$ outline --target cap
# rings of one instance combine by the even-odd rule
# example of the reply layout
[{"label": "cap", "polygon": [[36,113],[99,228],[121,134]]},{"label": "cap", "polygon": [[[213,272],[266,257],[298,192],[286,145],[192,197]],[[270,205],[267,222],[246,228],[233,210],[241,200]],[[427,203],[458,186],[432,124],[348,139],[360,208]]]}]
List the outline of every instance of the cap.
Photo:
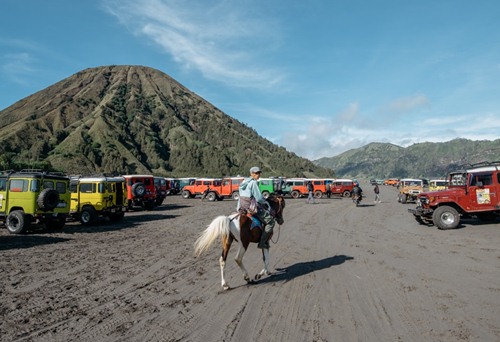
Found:
[{"label": "cap", "polygon": [[250,169],[250,173],[260,173],[262,172],[259,167],[255,166],[256,167],[253,167]]}]

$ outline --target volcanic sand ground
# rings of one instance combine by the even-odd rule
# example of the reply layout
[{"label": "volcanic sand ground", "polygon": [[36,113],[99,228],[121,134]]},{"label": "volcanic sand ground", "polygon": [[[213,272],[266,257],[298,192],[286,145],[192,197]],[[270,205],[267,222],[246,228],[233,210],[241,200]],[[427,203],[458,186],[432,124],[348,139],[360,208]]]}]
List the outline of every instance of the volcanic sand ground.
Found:
[{"label": "volcanic sand ground", "polygon": [[[459,229],[446,231],[419,225],[406,210],[414,205],[397,203],[395,187],[381,186],[382,203],[373,203],[372,186],[364,185],[366,197],[360,208],[345,198],[320,199],[313,205],[302,200],[286,199],[285,223],[273,238],[278,244],[271,244],[271,268],[276,273],[248,286],[234,260],[235,246],[231,251],[226,270],[230,291],[222,291],[218,260],[221,245],[215,244],[207,254],[194,258],[193,242],[215,216],[234,212],[235,201],[208,202],[176,196],[169,197],[156,210],[129,212],[119,224],[105,222],[92,227],[70,222],[61,233],[36,232],[25,235],[10,235],[6,229],[0,229],[0,340],[5,341],[500,341],[500,224],[468,220]],[[262,269],[261,251],[253,243],[243,259],[252,276]]]}]

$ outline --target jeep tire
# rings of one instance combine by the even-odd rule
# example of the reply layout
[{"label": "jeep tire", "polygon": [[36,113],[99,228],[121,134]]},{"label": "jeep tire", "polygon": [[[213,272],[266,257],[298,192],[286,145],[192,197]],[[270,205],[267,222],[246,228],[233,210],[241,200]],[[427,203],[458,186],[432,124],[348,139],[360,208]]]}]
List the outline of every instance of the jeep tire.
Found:
[{"label": "jeep tire", "polygon": [[316,192],[315,190],[314,196],[315,198],[320,199],[323,197],[323,192],[319,190],[317,190]]},{"label": "jeep tire", "polygon": [[112,222],[117,222],[122,221],[124,217],[124,213],[122,212],[118,212],[120,213],[111,213],[109,217]]},{"label": "jeep tire", "polygon": [[442,206],[435,209],[432,215],[434,224],[440,229],[444,230],[449,229],[453,229],[457,228],[460,222],[460,217],[456,209],[452,207],[448,206]]},{"label": "jeep tire", "polygon": [[66,217],[65,215],[61,215],[56,218],[47,218],[45,221],[45,227],[50,230],[57,231],[59,231],[63,229],[65,225],[66,221]]},{"label": "jeep tire", "polygon": [[189,191],[185,190],[182,191],[182,196],[184,199],[188,199],[191,198],[191,195]]},{"label": "jeep tire", "polygon": [[210,192],[206,195],[206,199],[211,202],[215,201],[217,198],[217,194],[214,192]]},{"label": "jeep tire", "polygon": [[93,224],[96,220],[97,216],[97,214],[94,208],[89,206],[83,208],[80,216],[80,220],[83,225],[89,225]]},{"label": "jeep tire", "polygon": [[295,199],[298,199],[300,197],[300,193],[296,190],[295,190],[291,192],[291,197]]},{"label": "jeep tire", "polygon": [[40,209],[46,211],[50,211],[56,208],[59,203],[59,192],[53,189],[45,189],[43,190],[42,190],[37,199],[37,204]]},{"label": "jeep tire", "polygon": [[234,191],[232,194],[232,199],[235,200],[239,200],[239,193],[238,191]]},{"label": "jeep tire", "polygon": [[342,197],[351,197],[351,192],[347,190],[345,191],[344,191],[342,195],[344,196]]},{"label": "jeep tire", "polygon": [[144,209],[149,211],[154,209],[155,205],[155,204],[154,200],[150,200],[148,201],[143,203],[143,205]]},{"label": "jeep tire", "polygon": [[144,184],[140,182],[133,184],[131,190],[132,190],[132,194],[137,197],[142,197],[145,195],[146,189]]},{"label": "jeep tire", "polygon": [[269,191],[263,191],[262,193],[262,197],[267,200],[268,199],[270,195]]},{"label": "jeep tire", "polygon": [[6,222],[6,226],[9,232],[13,234],[20,234],[26,231],[29,227],[30,223],[30,219],[26,216],[22,210],[15,210],[10,213],[7,217]]}]

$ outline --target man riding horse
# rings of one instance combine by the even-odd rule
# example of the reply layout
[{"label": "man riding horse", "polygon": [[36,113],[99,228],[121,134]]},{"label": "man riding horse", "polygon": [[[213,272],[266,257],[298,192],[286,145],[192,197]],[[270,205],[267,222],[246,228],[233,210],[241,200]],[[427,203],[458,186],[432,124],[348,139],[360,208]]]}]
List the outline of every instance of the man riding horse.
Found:
[{"label": "man riding horse", "polygon": [[260,177],[262,172],[259,167],[252,167],[250,170],[250,177],[245,179],[239,186],[239,198],[237,208],[238,211],[245,214],[249,213],[258,218],[263,224],[262,234],[257,248],[261,248],[269,249],[270,246],[268,241],[273,232],[273,229],[275,225],[275,219],[271,216],[270,211],[269,203],[263,198],[257,182]]}]

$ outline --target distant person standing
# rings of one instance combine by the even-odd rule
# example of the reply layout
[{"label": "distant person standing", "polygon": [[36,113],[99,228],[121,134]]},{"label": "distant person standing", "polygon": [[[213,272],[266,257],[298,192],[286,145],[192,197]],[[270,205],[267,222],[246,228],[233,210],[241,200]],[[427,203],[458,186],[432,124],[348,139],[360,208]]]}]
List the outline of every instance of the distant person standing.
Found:
[{"label": "distant person standing", "polygon": [[313,192],[314,192],[314,187],[311,181],[308,181],[307,184],[308,193],[308,197],[306,202],[309,203],[315,203]]},{"label": "distant person standing", "polygon": [[375,194],[375,198],[374,202],[376,203],[378,203],[376,202],[381,203],[379,192],[379,188],[378,184],[375,184],[374,189],[373,189]]}]

